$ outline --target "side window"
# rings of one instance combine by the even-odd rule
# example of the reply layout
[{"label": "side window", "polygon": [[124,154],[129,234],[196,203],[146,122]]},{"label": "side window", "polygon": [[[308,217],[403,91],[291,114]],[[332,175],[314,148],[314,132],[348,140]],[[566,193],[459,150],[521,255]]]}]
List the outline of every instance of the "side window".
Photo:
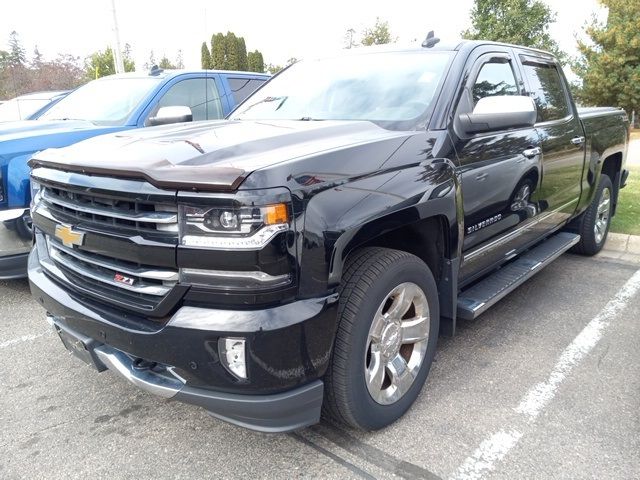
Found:
[{"label": "side window", "polygon": [[199,78],[182,80],[171,87],[162,97],[150,115],[154,116],[157,112],[159,108],[167,106],[186,106],[190,108],[192,112],[194,121],[213,119],[220,119],[224,117],[220,97],[214,79],[210,78]]},{"label": "side window", "polygon": [[567,98],[560,75],[555,65],[547,64],[536,64],[524,63],[524,71],[526,76],[531,90],[531,95],[537,105],[538,115],[538,122],[558,120],[568,116],[570,111],[568,105]]},{"label": "side window", "polygon": [[474,105],[482,98],[491,96],[506,95],[518,95],[517,83],[512,69],[510,64],[502,59],[496,59],[496,61],[490,61],[482,66],[475,82],[472,90]]},{"label": "side window", "polygon": [[228,78],[229,85],[231,89],[232,93],[234,99],[236,104],[240,104],[243,101],[252,93],[266,81],[260,79],[240,78]]}]

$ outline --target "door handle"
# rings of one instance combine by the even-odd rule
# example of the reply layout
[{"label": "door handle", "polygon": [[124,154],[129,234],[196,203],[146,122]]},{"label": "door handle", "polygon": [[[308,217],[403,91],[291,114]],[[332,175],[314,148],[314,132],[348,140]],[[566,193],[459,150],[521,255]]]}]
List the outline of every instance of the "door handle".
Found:
[{"label": "door handle", "polygon": [[481,181],[486,179],[488,175],[487,173],[481,173],[476,176],[476,180],[477,180]]},{"label": "door handle", "polygon": [[583,136],[578,136],[580,137],[575,137],[571,139],[571,143],[575,145],[580,145],[585,142],[585,137]]},{"label": "door handle", "polygon": [[533,158],[538,155],[542,154],[542,150],[539,146],[534,148],[530,148],[523,151],[522,154],[527,158]]}]

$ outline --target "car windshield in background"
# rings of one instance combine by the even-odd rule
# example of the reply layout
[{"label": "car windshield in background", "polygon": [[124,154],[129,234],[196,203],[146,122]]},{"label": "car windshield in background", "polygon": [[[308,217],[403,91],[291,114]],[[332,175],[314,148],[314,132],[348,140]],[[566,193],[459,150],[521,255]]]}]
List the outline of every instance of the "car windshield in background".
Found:
[{"label": "car windshield in background", "polygon": [[159,78],[121,78],[103,79],[91,82],[73,92],[59,102],[41,116],[38,120],[85,120],[101,125],[123,125],[143,99],[159,82]]},{"label": "car windshield in background", "polygon": [[51,100],[47,98],[36,98],[32,99],[26,98],[25,99],[17,98],[8,101],[0,105],[0,122],[6,122],[22,120],[28,117],[49,103]]},{"label": "car windshield in background", "polygon": [[353,54],[332,58],[300,61],[283,72],[248,99],[233,116],[234,119],[258,120],[267,119],[311,120],[370,120],[392,129],[398,123],[399,128],[412,128],[405,123],[414,122],[426,115],[452,56],[452,52],[389,52],[373,54]]}]

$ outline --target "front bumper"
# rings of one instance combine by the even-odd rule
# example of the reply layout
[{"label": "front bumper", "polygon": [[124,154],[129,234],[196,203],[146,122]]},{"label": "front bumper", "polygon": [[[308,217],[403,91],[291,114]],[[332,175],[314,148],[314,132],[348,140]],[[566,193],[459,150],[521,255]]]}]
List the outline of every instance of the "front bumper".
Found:
[{"label": "front bumper", "polygon": [[[116,314],[74,295],[43,273],[35,248],[29,259],[29,276],[32,293],[37,301],[45,307],[57,329],[62,329],[83,340],[95,358],[99,370],[109,368],[144,390],[176,400],[201,406],[217,417],[241,426],[265,432],[279,432],[292,430],[316,423],[319,419],[323,393],[322,377],[327,367],[336,326],[336,296],[301,301],[264,310],[252,311],[217,310],[182,306],[166,323],[139,322],[123,314]],[[220,336],[241,336],[246,338],[248,381],[237,380],[222,366],[216,347]],[[164,373],[135,369],[133,364],[140,359],[166,366]]]}]

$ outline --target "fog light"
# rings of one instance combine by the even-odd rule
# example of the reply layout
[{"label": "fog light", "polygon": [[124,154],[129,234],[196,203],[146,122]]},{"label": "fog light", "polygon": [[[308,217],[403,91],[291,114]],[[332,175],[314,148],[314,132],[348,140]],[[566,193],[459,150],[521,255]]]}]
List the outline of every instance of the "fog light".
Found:
[{"label": "fog light", "polygon": [[245,339],[239,338],[224,337],[219,339],[218,346],[222,363],[228,371],[238,378],[243,379],[247,379],[245,348]]}]

